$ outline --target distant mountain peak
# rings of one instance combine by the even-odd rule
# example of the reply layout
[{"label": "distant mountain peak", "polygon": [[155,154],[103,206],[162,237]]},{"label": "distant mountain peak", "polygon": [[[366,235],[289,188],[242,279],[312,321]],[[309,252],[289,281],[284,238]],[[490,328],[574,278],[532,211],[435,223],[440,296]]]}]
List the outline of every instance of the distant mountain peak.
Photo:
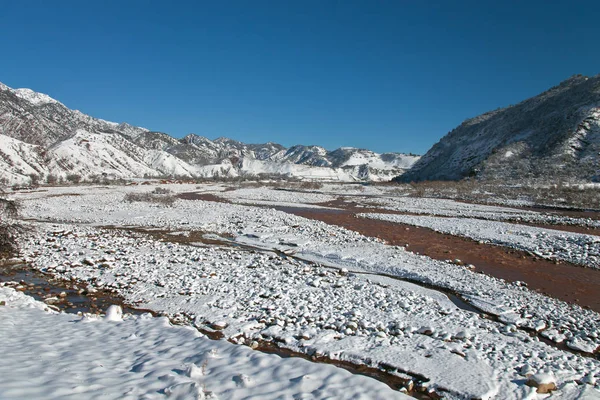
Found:
[{"label": "distant mountain peak", "polygon": [[51,103],[61,103],[46,94],[36,92],[30,89],[26,88],[21,88],[19,89],[13,89],[13,93],[14,93],[19,97],[35,105],[41,105]]},{"label": "distant mountain peak", "polygon": [[0,90],[6,91],[10,91],[18,97],[32,104],[37,106],[50,103],[54,103],[61,104],[60,102],[47,95],[42,93],[36,92],[28,88],[13,89],[6,85],[0,82]]},{"label": "distant mountain peak", "polygon": [[213,143],[214,142],[206,137],[202,136],[192,133],[191,133],[182,138],[182,141],[188,144]]}]

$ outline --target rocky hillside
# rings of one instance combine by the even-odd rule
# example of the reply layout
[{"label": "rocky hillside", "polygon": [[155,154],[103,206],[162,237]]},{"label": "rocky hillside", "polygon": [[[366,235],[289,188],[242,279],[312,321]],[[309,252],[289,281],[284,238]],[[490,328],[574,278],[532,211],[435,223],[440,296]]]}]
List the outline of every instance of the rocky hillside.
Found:
[{"label": "rocky hillside", "polygon": [[394,153],[378,154],[365,149],[343,148],[330,152],[321,147],[299,145],[288,148],[275,143],[247,144],[226,138],[210,139],[192,134],[178,140],[167,134],[129,125],[100,120],[71,109],[49,96],[26,89],[12,89],[0,83],[0,184],[26,183],[34,180],[47,181],[110,178],[157,177],[252,177],[265,174],[299,178],[348,181],[387,180],[402,173],[417,160],[417,156]]},{"label": "rocky hillside", "polygon": [[579,75],[569,79],[539,95],[512,106],[489,112],[466,121],[446,135],[436,144],[406,173],[397,179],[405,182],[427,180],[456,180],[470,176],[486,179],[517,180],[530,178],[539,180],[552,179],[598,180],[600,164],[600,75],[589,78]]}]

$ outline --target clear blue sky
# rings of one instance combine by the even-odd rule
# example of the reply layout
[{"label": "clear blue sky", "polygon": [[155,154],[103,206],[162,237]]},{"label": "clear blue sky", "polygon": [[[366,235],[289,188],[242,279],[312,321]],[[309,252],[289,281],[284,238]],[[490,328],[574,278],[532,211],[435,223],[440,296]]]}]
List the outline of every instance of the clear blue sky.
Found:
[{"label": "clear blue sky", "polygon": [[251,143],[273,141],[285,144],[319,144],[331,150],[340,146],[365,147],[379,152],[390,151],[422,153],[463,120],[489,110],[519,102],[546,89],[575,74],[595,75],[600,72],[600,54],[598,50],[600,1],[330,1],[326,0],[272,1],[48,1],[1,1],[0,43],[1,47],[0,81],[14,88],[27,87],[50,95],[68,106],[100,118],[134,124],[180,137],[192,132],[212,138],[224,136]]}]

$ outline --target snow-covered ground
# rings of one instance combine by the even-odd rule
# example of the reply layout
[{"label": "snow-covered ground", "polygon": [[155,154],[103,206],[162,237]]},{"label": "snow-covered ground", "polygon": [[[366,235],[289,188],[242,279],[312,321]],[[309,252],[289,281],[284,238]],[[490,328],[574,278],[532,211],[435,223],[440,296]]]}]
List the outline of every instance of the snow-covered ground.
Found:
[{"label": "snow-covered ground", "polygon": [[582,234],[501,222],[483,220],[471,218],[445,218],[425,216],[397,215],[374,213],[365,213],[358,216],[429,228],[439,232],[466,237],[483,242],[497,244],[530,252],[542,258],[561,260],[600,270],[600,236]]},{"label": "snow-covered ground", "polygon": [[600,221],[589,218],[578,218],[515,208],[489,205],[466,203],[454,200],[403,196],[391,196],[386,192],[382,194],[373,193],[371,196],[349,197],[345,201],[359,202],[365,207],[374,207],[386,210],[422,215],[433,215],[443,217],[472,218],[484,219],[494,221],[510,221],[518,223],[550,224],[555,225],[573,225],[596,228],[600,228]]},{"label": "snow-covered ground", "polygon": [[241,188],[236,190],[219,192],[218,196],[235,203],[263,205],[284,206],[298,206],[300,203],[303,207],[312,208],[318,207],[313,203],[322,203],[332,201],[337,197],[318,193],[296,192],[261,187],[263,188]]},{"label": "snow-covered ground", "polygon": [[[67,279],[75,278],[90,285],[116,290],[130,303],[187,319],[201,328],[218,328],[230,339],[248,344],[258,340],[267,340],[294,351],[375,366],[383,365],[408,375],[426,377],[429,386],[452,398],[536,398],[535,390],[525,385],[527,371],[553,373],[560,390],[555,395],[585,392],[592,396],[600,394],[596,389],[576,383],[600,373],[600,363],[596,358],[577,355],[543,343],[522,328],[540,331],[543,336],[589,354],[599,346],[600,317],[595,312],[549,298],[524,287],[470,271],[457,265],[432,260],[347,230],[270,209],[200,201],[177,200],[171,208],[150,203],[122,201],[128,191],[151,191],[148,187],[70,188],[71,196],[63,189],[21,195],[23,217],[58,222],[62,225],[30,222],[35,229],[22,241],[23,255],[34,267]],[[236,242],[295,255],[318,265],[291,260],[270,251],[252,253],[242,249],[186,246],[117,231],[97,228],[104,225],[146,227],[181,232],[200,231],[232,236]],[[397,280],[366,274],[383,273],[459,293],[473,304],[500,319],[500,323],[456,307],[443,293]],[[173,191],[190,191],[189,187],[171,185]]]},{"label": "snow-covered ground", "polygon": [[[406,197],[366,197],[358,200],[370,206],[390,210],[423,215],[466,218],[473,218],[500,221],[510,221],[543,224],[555,224],[574,225],[600,228],[600,221],[587,218],[577,218],[539,212],[535,211],[488,205],[474,204],[444,199]],[[352,197],[351,201],[358,201]]]},{"label": "snow-covered ground", "polygon": [[284,190],[261,187],[246,188],[242,187],[218,194],[219,196],[236,203],[247,204],[276,205],[282,206],[304,204],[308,207],[318,207],[313,203],[322,203],[340,199],[361,206],[421,215],[480,219],[521,223],[561,225],[571,225],[594,228],[600,228],[600,221],[589,218],[579,218],[510,207],[468,203],[446,199],[408,197],[405,193],[394,193],[400,189],[392,186],[324,184],[321,189],[304,189],[292,185]]},{"label": "snow-covered ground", "polygon": [[210,340],[193,328],[182,326],[172,326],[166,317],[155,318],[149,315],[106,318],[58,313],[48,310],[46,305],[8,287],[0,287],[0,355],[0,399],[186,399],[245,399],[250,397],[264,399],[287,398],[324,399],[328,398],[351,399],[402,399],[408,397],[380,382],[330,365],[313,363],[299,358],[285,358],[254,351],[245,346],[239,346],[223,341]]}]

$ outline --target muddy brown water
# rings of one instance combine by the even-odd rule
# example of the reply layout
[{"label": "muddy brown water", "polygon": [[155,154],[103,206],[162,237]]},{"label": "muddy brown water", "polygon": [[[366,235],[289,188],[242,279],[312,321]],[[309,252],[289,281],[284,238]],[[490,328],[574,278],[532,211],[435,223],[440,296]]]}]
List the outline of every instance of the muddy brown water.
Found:
[{"label": "muddy brown water", "polygon": [[[391,214],[402,215],[425,216],[434,216],[437,218],[452,218],[443,216],[424,213],[417,213],[407,212],[377,208],[375,205],[367,203],[362,204],[362,205],[356,202],[338,199],[333,201],[319,204],[320,206],[338,208],[356,213],[372,213]],[[590,227],[586,226],[553,224],[534,223],[514,220],[509,220],[497,222],[505,222],[518,225],[522,225],[554,230],[600,236],[600,228]],[[557,215],[568,216],[566,215],[555,213]],[[470,218],[478,219],[475,216]],[[478,218],[482,220],[486,218]],[[514,209],[517,211],[520,209]],[[581,217],[585,218],[589,217]]]}]

